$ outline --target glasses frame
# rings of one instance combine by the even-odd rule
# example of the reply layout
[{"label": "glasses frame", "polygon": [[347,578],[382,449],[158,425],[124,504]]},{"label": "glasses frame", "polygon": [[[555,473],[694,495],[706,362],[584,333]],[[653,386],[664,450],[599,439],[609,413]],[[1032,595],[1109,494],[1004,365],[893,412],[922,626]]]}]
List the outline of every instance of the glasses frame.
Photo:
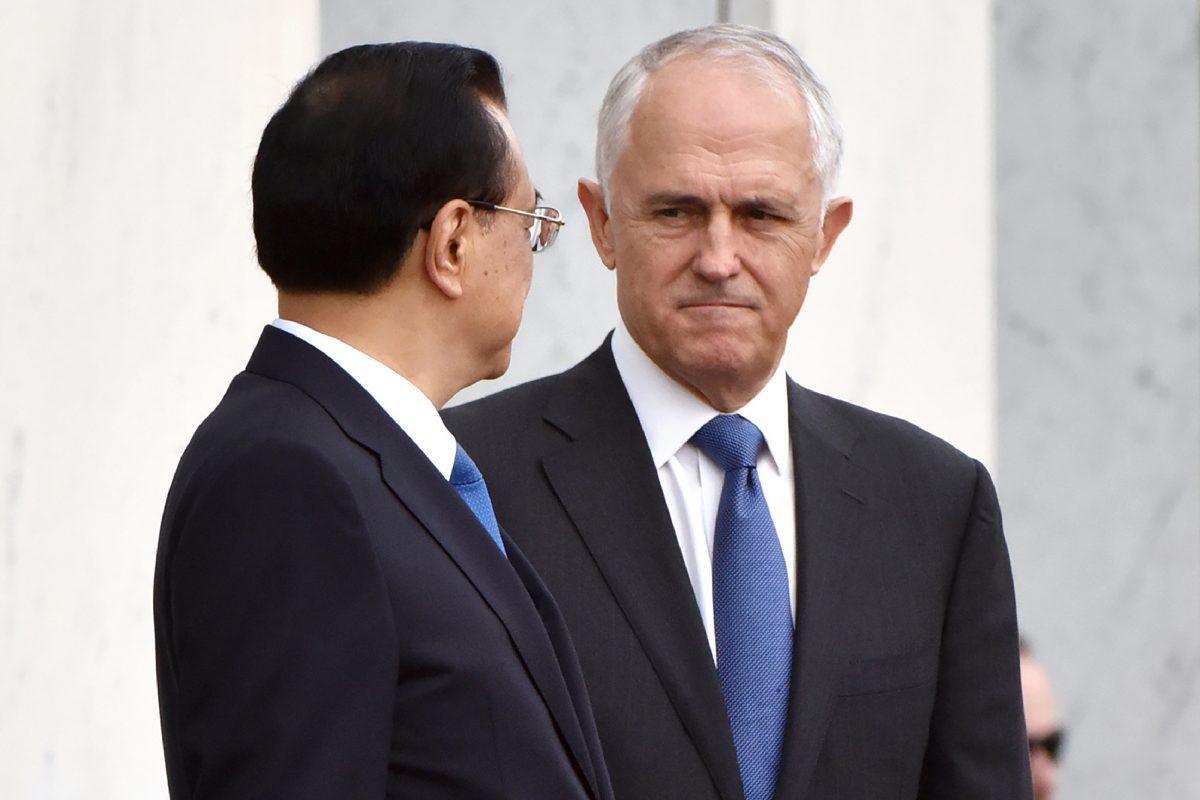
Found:
[{"label": "glasses frame", "polygon": [[[536,221],[529,229],[530,233],[530,244],[532,252],[537,253],[548,249],[556,239],[560,228],[566,224],[560,211],[556,208],[540,204],[531,212],[478,200],[469,200],[469,204],[475,207],[493,211],[502,211],[532,218]],[[551,228],[551,232],[545,244],[541,244],[541,225],[548,223],[557,227]]]}]

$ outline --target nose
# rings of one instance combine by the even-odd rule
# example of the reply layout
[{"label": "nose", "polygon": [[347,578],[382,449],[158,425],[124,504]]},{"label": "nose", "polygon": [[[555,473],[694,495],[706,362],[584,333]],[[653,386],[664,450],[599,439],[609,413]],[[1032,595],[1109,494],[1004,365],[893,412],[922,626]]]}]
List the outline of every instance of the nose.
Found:
[{"label": "nose", "polygon": [[722,282],[736,275],[741,270],[741,263],[737,245],[735,228],[729,214],[711,214],[702,232],[699,249],[694,260],[693,269],[698,275],[707,281],[717,283]]}]

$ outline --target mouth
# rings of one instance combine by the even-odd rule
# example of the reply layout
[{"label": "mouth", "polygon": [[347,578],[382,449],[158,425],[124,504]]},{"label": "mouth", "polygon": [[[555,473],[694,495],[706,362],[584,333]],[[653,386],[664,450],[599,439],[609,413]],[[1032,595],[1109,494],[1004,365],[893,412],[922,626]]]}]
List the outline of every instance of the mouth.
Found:
[{"label": "mouth", "polygon": [[702,302],[687,302],[679,304],[677,308],[681,310],[704,310],[727,309],[742,309],[751,310],[756,307],[749,302],[731,301],[706,301]]}]

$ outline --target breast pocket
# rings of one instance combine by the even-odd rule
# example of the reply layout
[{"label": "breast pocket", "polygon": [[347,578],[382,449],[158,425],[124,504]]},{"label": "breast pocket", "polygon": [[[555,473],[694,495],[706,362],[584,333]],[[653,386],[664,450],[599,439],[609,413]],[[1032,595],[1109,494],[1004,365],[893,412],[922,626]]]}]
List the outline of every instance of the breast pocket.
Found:
[{"label": "breast pocket", "polygon": [[860,659],[849,664],[844,673],[839,692],[841,696],[865,695],[899,690],[925,685],[935,680],[937,675],[937,647],[929,647],[917,652],[884,657]]}]

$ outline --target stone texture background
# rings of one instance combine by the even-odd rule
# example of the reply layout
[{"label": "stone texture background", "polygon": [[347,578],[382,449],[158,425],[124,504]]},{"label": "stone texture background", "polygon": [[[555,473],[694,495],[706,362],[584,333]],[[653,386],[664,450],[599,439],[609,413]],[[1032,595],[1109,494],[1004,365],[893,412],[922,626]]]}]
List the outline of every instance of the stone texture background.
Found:
[{"label": "stone texture background", "polygon": [[1015,568],[1021,618],[1056,687],[1070,732],[1061,779],[1061,798],[1200,798],[1200,537],[1200,13],[1194,0],[999,0],[996,10],[997,266],[1000,489]]}]

